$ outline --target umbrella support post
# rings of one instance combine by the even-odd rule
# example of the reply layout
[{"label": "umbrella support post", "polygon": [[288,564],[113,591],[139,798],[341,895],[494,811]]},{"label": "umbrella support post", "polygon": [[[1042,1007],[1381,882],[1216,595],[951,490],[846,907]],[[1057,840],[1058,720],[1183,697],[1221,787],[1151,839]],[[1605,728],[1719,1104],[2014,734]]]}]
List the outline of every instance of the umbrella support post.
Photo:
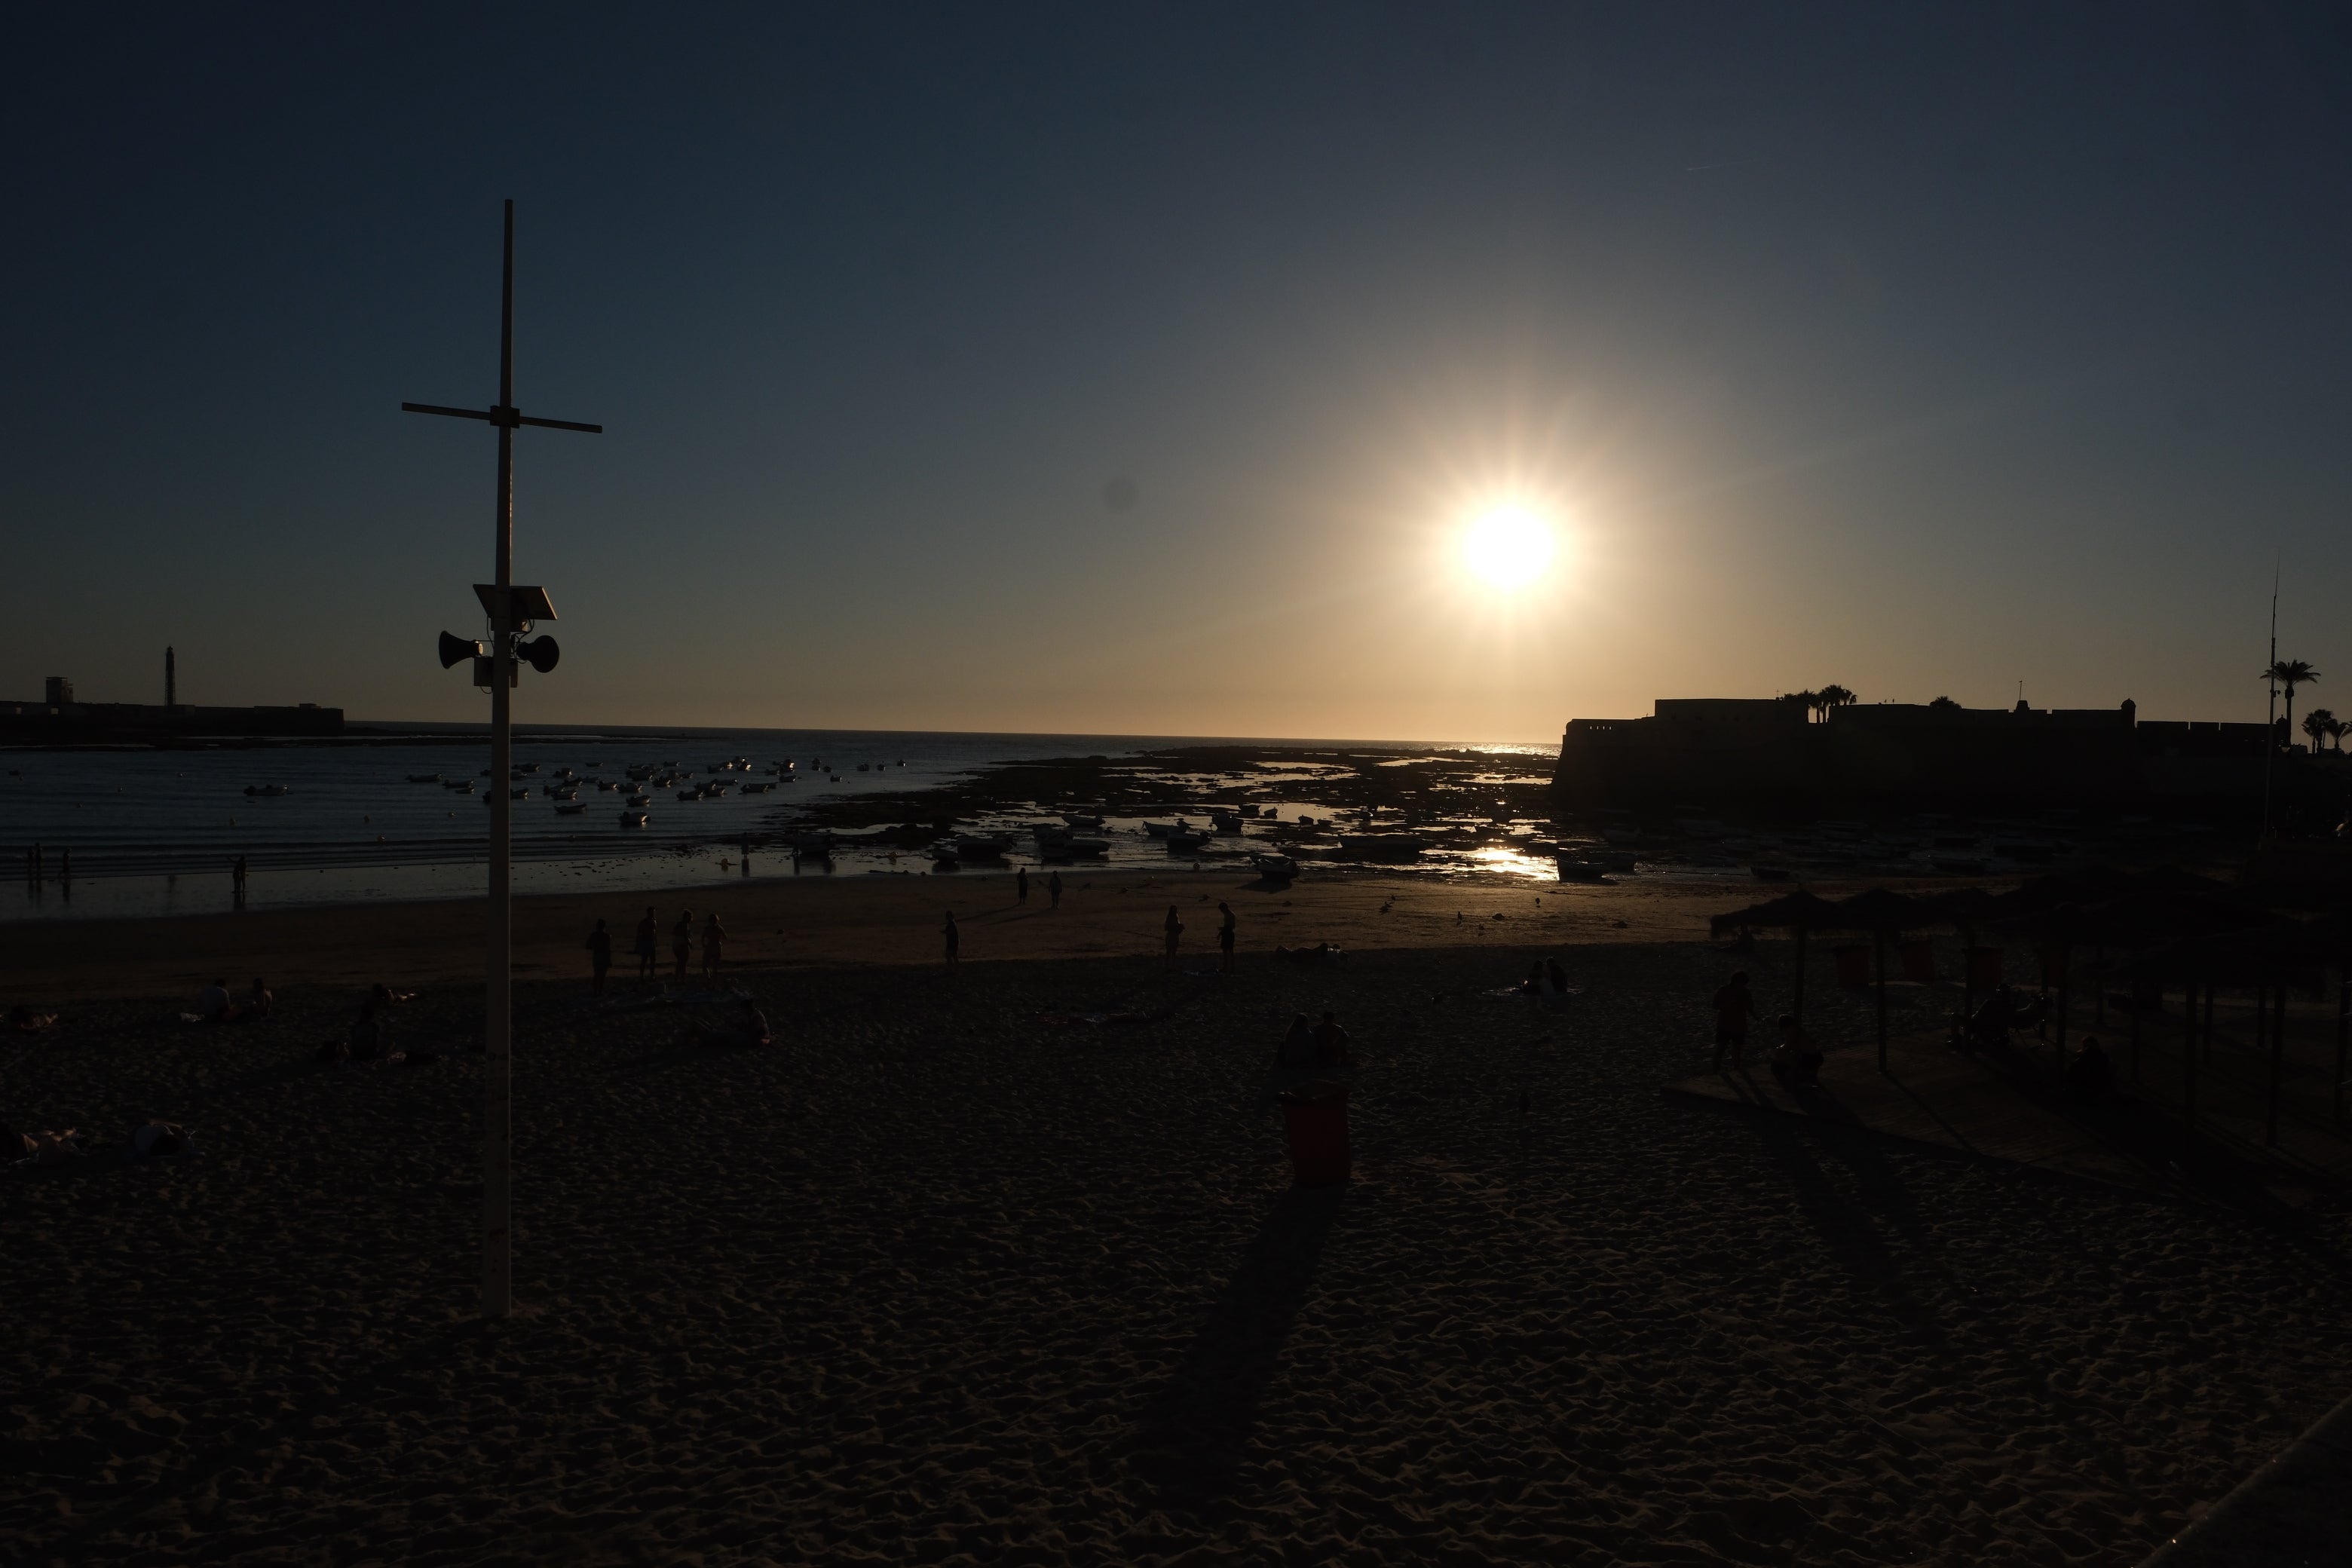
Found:
[{"label": "umbrella support post", "polygon": [[2184,1121],[2193,1134],[2195,1124],[2196,1063],[2198,1047],[2197,1010],[2197,986],[2192,979],[2184,984],[2184,1015],[2186,1025],[2182,1077],[2182,1111]]},{"label": "umbrella support post", "polygon": [[1885,934],[1882,929],[1874,933],[1876,989],[1876,1037],[1878,1070],[1884,1075],[1887,1070],[1887,1042]]},{"label": "umbrella support post", "polygon": [[2339,986],[2335,1066],[2332,1091],[2332,1114],[2340,1122],[2344,1117],[2347,1047],[2352,1045],[2352,959],[2339,964]]},{"label": "umbrella support post", "polygon": [[1974,1014],[1974,944],[1971,925],[1962,924],[1958,928],[1961,941],[1961,965],[1963,975],[1963,1000],[1962,1019],[1964,1034],[1972,1022]]},{"label": "umbrella support post", "polygon": [[2214,1028],[2214,987],[2210,981],[2203,986],[2202,1002],[2202,1037],[2203,1061],[2210,1066],[2213,1054]]},{"label": "umbrella support post", "polygon": [[2065,1065],[2071,996],[2071,944],[2062,944],[2059,949],[2059,972],[2054,1046],[2057,1068],[2063,1077]]},{"label": "umbrella support post", "polygon": [[2139,1086],[2141,1079],[2141,1059],[2142,1003],[2145,993],[2135,975],[2131,994],[2132,1005],[2129,1024],[2129,1069],[2132,1081],[2136,1088]]},{"label": "umbrella support post", "polygon": [[2095,949],[2093,971],[2095,984],[2095,1027],[2105,1028],[2105,952],[2103,944]]},{"label": "umbrella support post", "polygon": [[1799,925],[1796,933],[1796,949],[1791,1015],[1801,1026],[1803,1021],[1808,931],[1804,926]]},{"label": "umbrella support post", "polygon": [[2285,1028],[2286,984],[2283,980],[2275,988],[2271,1018],[2270,1054],[2267,1095],[2266,1143],[2273,1148],[2277,1144],[2283,1076]]}]

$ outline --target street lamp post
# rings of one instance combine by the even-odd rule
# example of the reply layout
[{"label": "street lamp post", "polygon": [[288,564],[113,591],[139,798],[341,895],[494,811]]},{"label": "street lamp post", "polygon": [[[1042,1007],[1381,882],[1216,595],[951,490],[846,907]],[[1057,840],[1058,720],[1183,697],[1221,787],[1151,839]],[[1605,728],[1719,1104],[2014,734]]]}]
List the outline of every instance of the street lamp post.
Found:
[{"label": "street lamp post", "polygon": [[558,651],[551,637],[521,644],[533,621],[556,618],[545,590],[512,582],[513,508],[512,501],[513,433],[523,425],[601,434],[599,425],[525,416],[513,403],[512,354],[514,205],[505,204],[499,400],[488,411],[403,402],[404,411],[484,420],[498,429],[494,582],[475,586],[492,633],[486,645],[442,634],[439,653],[445,668],[471,657],[477,684],[488,686],[491,701],[491,772],[484,1080],[485,1100],[481,1310],[485,1319],[505,1318],[511,1311],[512,1193],[511,1172],[511,694],[520,658],[543,673],[554,668]]}]

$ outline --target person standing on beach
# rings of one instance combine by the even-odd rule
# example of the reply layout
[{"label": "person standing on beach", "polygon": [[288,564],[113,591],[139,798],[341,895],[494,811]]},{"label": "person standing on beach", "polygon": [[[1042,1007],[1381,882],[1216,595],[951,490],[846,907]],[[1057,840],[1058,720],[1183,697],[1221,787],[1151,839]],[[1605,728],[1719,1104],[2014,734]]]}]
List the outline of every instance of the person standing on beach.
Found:
[{"label": "person standing on beach", "polygon": [[1163,925],[1164,942],[1163,968],[1172,968],[1176,963],[1181,936],[1184,927],[1179,917],[1177,905],[1170,904]]},{"label": "person standing on beach", "polygon": [[654,906],[648,906],[635,931],[635,952],[639,962],[639,984],[656,976],[658,964],[658,925]]},{"label": "person standing on beach", "polygon": [[722,958],[726,934],[717,914],[714,910],[709,917],[702,931],[702,973],[706,983],[716,984]]},{"label": "person standing on beach", "polygon": [[952,910],[945,913],[942,929],[945,965],[950,971],[956,970],[959,963],[960,933]]},{"label": "person standing on beach", "polygon": [[690,910],[685,910],[672,929],[671,946],[675,963],[675,977],[682,983],[687,977],[687,969],[692,943],[693,923]]},{"label": "person standing on beach", "polygon": [[585,944],[592,958],[592,993],[600,994],[604,992],[605,977],[612,963],[612,942],[605,920],[599,918]]},{"label": "person standing on beach", "polygon": [[1062,882],[1057,870],[1049,873],[1047,880],[1047,889],[1051,909],[1057,910],[1062,891]]},{"label": "person standing on beach", "polygon": [[1322,1016],[1322,1022],[1314,1031],[1316,1062],[1318,1067],[1352,1066],[1351,1038],[1346,1030],[1338,1024],[1335,1012],[1327,1010]]},{"label": "person standing on beach", "polygon": [[1029,889],[1029,880],[1025,866],[1016,869],[1016,901],[1025,904]]},{"label": "person standing on beach", "polygon": [[1721,1072],[1727,1047],[1734,1070],[1744,1069],[1744,1050],[1748,1021],[1756,1013],[1746,972],[1738,972],[1716,993],[1712,1001],[1717,1021],[1713,1070]]},{"label": "person standing on beach", "polygon": [[1218,934],[1222,971],[1230,972],[1234,969],[1237,919],[1227,903],[1221,900],[1218,905],[1222,919]]}]

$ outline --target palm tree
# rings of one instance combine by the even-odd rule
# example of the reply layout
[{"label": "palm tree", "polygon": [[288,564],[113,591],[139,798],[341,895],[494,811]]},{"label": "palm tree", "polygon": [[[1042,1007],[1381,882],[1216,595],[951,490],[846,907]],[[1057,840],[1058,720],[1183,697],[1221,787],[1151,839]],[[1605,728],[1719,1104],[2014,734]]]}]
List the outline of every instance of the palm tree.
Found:
[{"label": "palm tree", "polygon": [[1781,694],[1780,700],[1801,705],[1807,714],[1809,721],[1820,711],[1821,705],[1818,693],[1809,690]]},{"label": "palm tree", "polygon": [[1831,709],[1856,702],[1857,699],[1854,693],[1840,685],[1833,683],[1821,688],[1815,694],[1824,722]]},{"label": "palm tree", "polygon": [[2320,673],[2305,660],[2277,660],[2262,673],[2263,678],[2284,687],[2286,702],[2286,717],[2289,734],[2293,732],[2293,705],[2295,688],[2300,684],[2314,683],[2320,679]]},{"label": "palm tree", "polygon": [[2328,733],[2331,750],[2341,752],[2343,749],[2342,742],[2347,733],[2352,732],[2352,722],[2331,718]]},{"label": "palm tree", "polygon": [[1939,711],[1949,710],[1958,711],[1962,706],[1948,696],[1937,696],[1927,705],[1930,710]]},{"label": "palm tree", "polygon": [[2322,708],[2308,710],[2300,728],[2310,738],[2312,753],[2317,755],[2321,749],[2321,742],[2336,729],[2337,722],[2329,710]]}]

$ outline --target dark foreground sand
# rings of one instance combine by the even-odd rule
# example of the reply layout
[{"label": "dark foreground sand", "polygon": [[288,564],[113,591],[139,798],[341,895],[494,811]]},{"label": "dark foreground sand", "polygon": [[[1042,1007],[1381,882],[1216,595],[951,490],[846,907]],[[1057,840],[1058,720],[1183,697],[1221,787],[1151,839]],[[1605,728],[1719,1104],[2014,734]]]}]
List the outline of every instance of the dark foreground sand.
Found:
[{"label": "dark foreground sand", "polygon": [[[1255,957],[1236,978],[1169,976],[1133,958],[971,964],[955,983],[915,968],[752,973],[788,1043],[759,1055],[679,1047],[677,1010],[595,1011],[568,984],[525,985],[519,1012],[520,1319],[473,1323],[477,1057],[417,1068],[315,1066],[309,1047],[348,1017],[347,992],[295,993],[268,1028],[180,1033],[150,1004],[83,1004],[61,1037],[5,1047],[0,1114],[120,1134],[150,1111],[192,1123],[201,1158],[131,1167],[103,1160],[0,1180],[10,1331],[0,1344],[0,1558],[14,1563],[2132,1563],[2352,1387],[2345,1217],[2330,1213],[2293,1229],[1666,1100],[1658,1088],[1703,1066],[1704,996],[1728,961],[1702,948],[1617,944],[1570,954],[1589,994],[1560,1018],[1474,994],[1524,966],[1517,952],[1386,951],[1312,973]],[[1356,1183],[1296,1192],[1281,1159],[1267,1060],[1284,1018],[1329,1003],[1358,1033]],[[473,1034],[478,994],[452,988],[403,1010],[407,1044]],[[1046,1026],[1040,1012],[1122,1005],[1160,1016],[1124,1030]],[[1828,1034],[1858,1038],[1863,1014],[1843,997],[1823,1004]]]}]

